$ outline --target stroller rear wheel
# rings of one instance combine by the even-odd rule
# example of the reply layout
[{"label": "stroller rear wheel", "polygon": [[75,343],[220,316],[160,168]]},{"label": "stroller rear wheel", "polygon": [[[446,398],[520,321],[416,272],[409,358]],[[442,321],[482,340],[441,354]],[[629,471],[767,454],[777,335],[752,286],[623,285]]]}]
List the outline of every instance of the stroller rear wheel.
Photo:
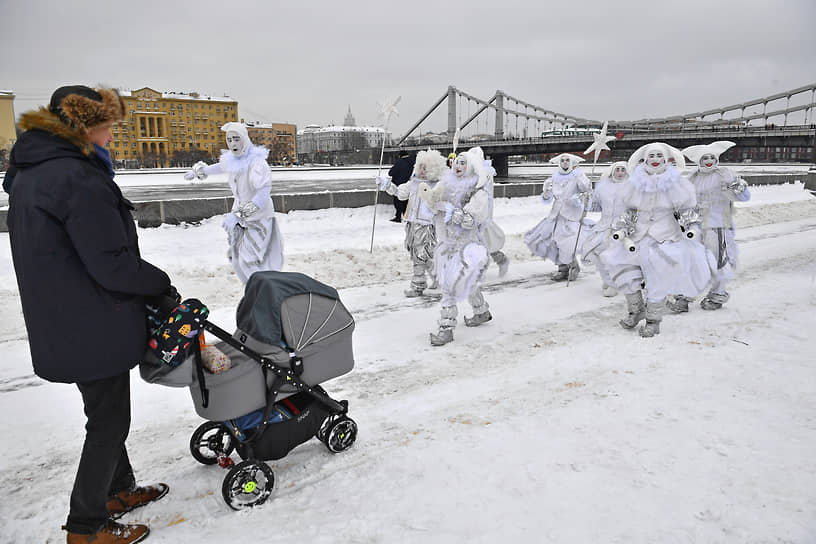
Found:
[{"label": "stroller rear wheel", "polygon": [[274,487],[274,474],[271,468],[262,461],[247,460],[238,464],[231,469],[225,478],[222,485],[222,496],[227,505],[236,510],[253,507],[264,503],[272,492]]},{"label": "stroller rear wheel", "polygon": [[194,432],[190,440],[190,450],[193,457],[199,462],[206,465],[212,465],[217,463],[220,455],[228,456],[234,450],[234,442],[230,433],[226,427],[220,422],[208,421],[198,427]]},{"label": "stroller rear wheel", "polygon": [[357,433],[357,424],[349,417],[342,415],[331,421],[325,430],[321,439],[332,453],[338,453],[344,451],[353,445],[356,439]]}]

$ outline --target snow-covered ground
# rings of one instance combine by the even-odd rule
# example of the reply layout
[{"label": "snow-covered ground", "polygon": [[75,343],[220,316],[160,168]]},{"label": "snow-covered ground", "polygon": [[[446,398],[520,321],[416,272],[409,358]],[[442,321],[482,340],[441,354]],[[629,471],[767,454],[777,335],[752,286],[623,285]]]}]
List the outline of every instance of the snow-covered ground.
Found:
[{"label": "snow-covered ground", "polygon": [[[128,446],[139,480],[168,482],[170,495],[123,518],[150,524],[152,543],[212,543],[241,541],[335,543],[551,542],[556,543],[816,543],[816,376],[812,343],[816,324],[816,200],[799,184],[752,188],[753,199],[736,212],[742,261],[730,302],[719,312],[705,312],[695,305],[689,314],[665,317],[660,335],[649,340],[618,327],[625,301],[601,297],[599,277],[587,270],[568,287],[547,280],[555,266],[531,257],[521,238],[547,211],[537,197],[497,200],[496,219],[509,235],[506,250],[512,261],[509,274],[499,279],[495,267],[488,270],[486,296],[495,320],[477,329],[464,328],[460,318],[471,310],[462,304],[454,343],[436,349],[427,344],[439,313],[436,301],[402,298],[411,273],[401,225],[388,222],[391,207],[378,207],[374,253],[368,252],[373,208],[335,209],[278,215],[285,240],[286,270],[303,272],[336,287],[356,319],[354,372],[324,384],[333,397],[347,400],[361,433],[355,446],[335,456],[315,439],[299,447],[283,460],[271,462],[278,488],[266,504],[250,511],[234,512],[220,499],[224,469],[198,464],[188,453],[189,436],[200,423],[188,391],[146,384],[133,374],[133,423]],[[0,407],[4,454],[0,460],[0,543],[63,543],[68,498],[82,441],[84,418],[75,386],[46,383],[32,375],[7,236],[0,233]],[[184,297],[198,297],[212,309],[211,321],[231,330],[242,287],[225,260],[226,241],[217,216],[197,226],[167,226],[139,231],[143,256],[168,271]]]}]

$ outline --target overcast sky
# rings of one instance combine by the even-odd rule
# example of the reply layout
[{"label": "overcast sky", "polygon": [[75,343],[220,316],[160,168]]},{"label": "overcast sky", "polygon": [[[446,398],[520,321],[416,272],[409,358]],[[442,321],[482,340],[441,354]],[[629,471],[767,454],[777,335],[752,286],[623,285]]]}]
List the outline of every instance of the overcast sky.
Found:
[{"label": "overcast sky", "polygon": [[[397,136],[410,127],[451,85],[486,100],[498,89],[523,100],[553,110],[587,118],[624,120],[680,114],[737,103],[816,82],[816,0],[687,0],[680,2],[651,2],[636,0],[597,2],[515,0],[455,2],[433,1],[297,1],[185,2],[142,0],[135,2],[0,0],[0,89],[14,90],[16,115],[47,102],[52,91],[60,85],[77,83],[135,89],[147,86],[160,91],[197,91],[203,94],[232,96],[239,102],[239,116],[247,120],[293,123],[297,125],[341,123],[349,105],[359,124],[377,124],[377,102],[388,96],[401,96],[399,115],[389,126]],[[434,128],[444,129],[444,112]]]}]

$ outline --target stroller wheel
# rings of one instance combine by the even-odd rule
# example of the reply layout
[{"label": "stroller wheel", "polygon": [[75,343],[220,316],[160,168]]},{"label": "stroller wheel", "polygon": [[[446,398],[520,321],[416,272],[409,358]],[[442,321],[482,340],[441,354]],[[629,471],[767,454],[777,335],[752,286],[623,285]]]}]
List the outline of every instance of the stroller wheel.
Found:
[{"label": "stroller wheel", "polygon": [[346,416],[341,416],[332,422],[326,433],[324,442],[331,453],[338,453],[344,451],[353,445],[356,439],[357,433],[357,424],[351,419]]},{"label": "stroller wheel", "polygon": [[265,502],[273,490],[274,484],[274,474],[271,468],[262,461],[247,460],[238,464],[231,469],[225,478],[222,485],[222,495],[225,502],[234,510],[239,510],[256,506]]},{"label": "stroller wheel", "polygon": [[226,427],[221,423],[212,421],[208,421],[198,427],[194,432],[190,440],[190,450],[193,457],[199,462],[206,465],[212,465],[217,463],[219,455],[223,455],[227,456],[234,450],[234,445],[232,437]]}]

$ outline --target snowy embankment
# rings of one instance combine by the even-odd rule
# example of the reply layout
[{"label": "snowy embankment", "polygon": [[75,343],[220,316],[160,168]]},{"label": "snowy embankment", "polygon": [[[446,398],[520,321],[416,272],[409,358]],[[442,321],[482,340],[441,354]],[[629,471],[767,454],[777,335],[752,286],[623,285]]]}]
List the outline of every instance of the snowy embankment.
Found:
[{"label": "snowy embankment", "polygon": [[[277,478],[277,491],[264,506],[236,514],[224,504],[219,493],[225,470],[197,464],[188,453],[188,438],[200,422],[187,391],[145,384],[133,374],[133,424],[128,447],[139,480],[168,482],[169,496],[124,518],[151,524],[150,543],[231,542],[239,535],[268,542],[622,542],[816,542],[816,377],[812,349],[816,318],[816,201],[799,184],[752,188],[753,199],[736,213],[742,261],[740,275],[729,290],[733,297],[722,311],[705,312],[695,304],[689,314],[665,317],[660,336],[646,340],[616,325],[625,310],[622,298],[602,298],[598,276],[587,270],[568,287],[548,281],[554,266],[531,257],[520,237],[547,212],[536,197],[497,201],[496,218],[509,235],[506,251],[512,260],[509,275],[498,279],[495,266],[488,270],[486,296],[495,320],[474,330],[463,327],[460,318],[471,313],[464,303],[453,344],[433,349],[427,342],[439,313],[436,299],[403,299],[410,272],[401,225],[388,222],[392,209],[379,206],[374,253],[369,253],[372,208],[294,212],[279,217],[286,244],[287,270],[304,272],[339,288],[343,301],[356,317],[354,372],[325,384],[332,397],[348,399],[361,434],[351,450],[333,456],[316,439],[294,450],[286,459],[269,463]],[[0,504],[0,542],[60,542],[84,424],[79,394],[73,386],[45,383],[32,375],[6,234],[0,236],[0,339],[5,361],[0,367],[0,405],[6,454],[0,461],[0,485],[7,497]],[[242,288],[225,259],[226,245],[218,217],[196,225],[140,230],[143,256],[168,271],[181,292],[211,306],[211,321],[231,330]]]}]

